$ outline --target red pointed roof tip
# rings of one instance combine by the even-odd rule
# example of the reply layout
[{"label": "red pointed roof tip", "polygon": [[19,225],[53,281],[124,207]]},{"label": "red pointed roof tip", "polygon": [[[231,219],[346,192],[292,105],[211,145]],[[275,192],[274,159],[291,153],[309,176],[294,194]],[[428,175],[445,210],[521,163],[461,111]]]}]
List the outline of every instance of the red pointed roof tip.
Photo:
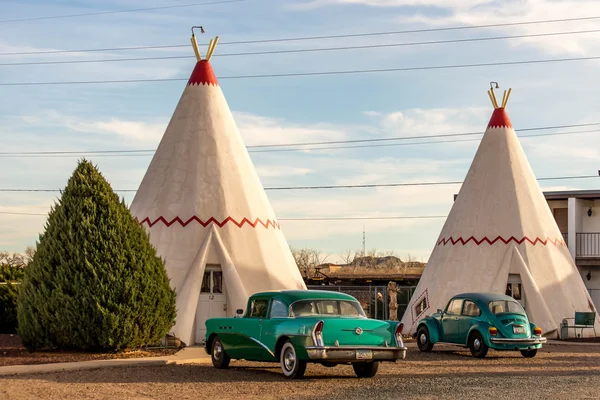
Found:
[{"label": "red pointed roof tip", "polygon": [[488,125],[488,128],[497,128],[501,127],[512,128],[512,124],[504,108],[496,108],[493,113]]},{"label": "red pointed roof tip", "polygon": [[211,65],[209,61],[206,60],[202,60],[197,62],[195,67],[188,82],[188,85],[211,85],[218,86],[218,82]]}]

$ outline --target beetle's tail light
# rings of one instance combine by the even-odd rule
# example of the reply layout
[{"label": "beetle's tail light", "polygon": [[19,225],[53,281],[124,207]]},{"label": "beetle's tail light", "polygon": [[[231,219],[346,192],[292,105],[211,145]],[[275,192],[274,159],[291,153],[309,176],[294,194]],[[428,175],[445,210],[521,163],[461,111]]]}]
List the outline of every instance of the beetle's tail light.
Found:
[{"label": "beetle's tail light", "polygon": [[533,330],[534,335],[541,336],[542,334],[542,329],[540,327],[536,326],[535,326]]},{"label": "beetle's tail light", "polygon": [[313,333],[312,335],[315,346],[322,347],[324,346],[324,344],[322,332],[324,324],[324,320],[319,320],[313,329]]},{"label": "beetle's tail light", "polygon": [[490,335],[492,336],[496,336],[498,333],[498,332],[497,328],[493,327],[490,327],[489,330]]},{"label": "beetle's tail light", "polygon": [[402,331],[404,327],[404,325],[405,324],[401,323],[397,325],[394,334],[394,339],[395,337],[397,347],[403,347]]}]

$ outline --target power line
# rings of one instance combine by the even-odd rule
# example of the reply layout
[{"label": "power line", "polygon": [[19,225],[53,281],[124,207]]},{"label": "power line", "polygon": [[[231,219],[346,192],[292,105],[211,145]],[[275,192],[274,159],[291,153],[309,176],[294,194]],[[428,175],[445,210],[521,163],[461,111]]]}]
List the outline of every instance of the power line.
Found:
[{"label": "power line", "polygon": [[[335,221],[358,220],[390,220],[413,219],[432,219],[445,218],[448,216],[361,216],[357,217],[313,217],[303,218],[299,217],[287,218],[277,218],[278,221]],[[0,215],[16,215],[39,216],[48,216],[48,213],[37,213],[15,212],[6,212],[0,211]]]},{"label": "power line", "polygon": [[[357,33],[330,35],[268,39],[224,42],[219,42],[219,46],[226,45],[253,44],[283,42],[334,39],[377,36],[390,35],[396,35],[418,33],[437,32],[462,30],[514,26],[552,23],[582,21],[600,19],[600,16],[592,16],[590,17],[584,17],[561,19],[541,20],[505,23],[465,26],[459,26],[408,30],[375,32],[367,33]],[[104,48],[90,49],[66,50],[56,50],[24,52],[0,53],[0,56],[27,55],[94,52],[117,51],[175,48],[189,47],[188,43],[178,45],[133,46],[123,47]]]},{"label": "power line", "polygon": [[30,21],[34,21],[56,19],[103,15],[117,14],[122,13],[128,13],[159,10],[165,9],[182,8],[220,4],[242,2],[247,0],[222,0],[218,1],[175,5],[152,7],[133,9],[96,12],[53,16],[35,17],[7,20],[0,20],[0,24]]},{"label": "power line", "polygon": [[411,219],[430,219],[447,218],[447,215],[443,216],[390,216],[368,217],[326,217],[304,218],[277,218],[278,221],[327,221],[350,220],[388,220]]},{"label": "power line", "polygon": [[[592,56],[588,57],[578,57],[557,59],[535,60],[483,63],[461,64],[449,65],[389,68],[339,71],[326,71],[272,74],[242,75],[234,76],[226,76],[219,78],[219,80],[238,79],[284,78],[291,77],[299,77],[320,76],[343,75],[370,73],[401,72],[428,70],[434,70],[484,67],[535,64],[565,62],[598,60],[600,56]],[[98,81],[68,81],[46,82],[8,82],[0,83],[0,86],[34,86],[57,85],[105,84],[141,83],[160,82],[188,81],[190,78],[155,78],[153,79],[102,80]]]},{"label": "power line", "polygon": [[[462,184],[462,181],[439,181],[435,182],[412,182],[396,183],[374,184],[339,185],[307,186],[270,187],[265,187],[264,190],[309,190],[332,189],[344,189],[365,188],[388,187],[401,187],[424,186],[432,186],[449,185]],[[546,177],[537,179],[538,181],[549,180],[558,180],[581,179],[598,178],[598,175],[580,175],[578,176]],[[60,192],[60,189],[12,189],[0,188],[0,192]],[[138,189],[125,189],[123,190],[115,190],[115,192],[136,192]]]},{"label": "power line", "polygon": [[[591,33],[599,33],[600,29],[591,30],[532,34],[530,34],[463,39],[459,39],[398,43],[345,46],[318,48],[262,51],[233,53],[215,54],[215,56],[223,57],[232,56],[243,56],[266,55],[298,53],[335,51],[363,49],[372,49],[398,47],[441,44],[447,44],[511,39],[522,38],[542,37]],[[117,62],[147,61],[168,60],[196,58],[194,55],[182,55],[180,56],[160,56],[136,58],[103,59],[85,60],[44,61],[0,63],[0,66],[50,65],[96,63]]]},{"label": "power line", "polygon": [[[483,135],[482,131],[461,133],[415,136],[350,140],[294,143],[282,144],[251,145],[246,147],[251,153],[258,152],[271,152],[343,149],[400,146],[464,142],[481,140],[478,138],[472,139],[429,141],[425,141],[406,143],[390,143],[370,145],[319,147],[299,147],[285,148],[281,149],[280,147],[336,144],[382,142],[410,140],[418,139],[441,138],[476,135]],[[86,155],[103,156],[152,156],[157,149],[133,149],[131,150],[100,150],[56,151],[5,152],[0,152],[0,158],[4,158],[63,157],[77,157]],[[525,135],[518,136],[519,138],[544,137],[585,133],[593,133],[600,132],[600,130],[595,129],[593,130],[586,130]],[[532,128],[518,129],[514,131],[531,131],[579,127],[600,125],[600,123],[561,125]]]}]

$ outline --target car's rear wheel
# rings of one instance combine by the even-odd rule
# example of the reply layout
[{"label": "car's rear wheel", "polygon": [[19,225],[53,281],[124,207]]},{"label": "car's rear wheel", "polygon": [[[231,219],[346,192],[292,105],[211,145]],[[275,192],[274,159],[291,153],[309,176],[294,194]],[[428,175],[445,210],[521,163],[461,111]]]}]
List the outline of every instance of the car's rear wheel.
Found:
[{"label": "car's rear wheel", "polygon": [[486,355],[489,349],[482,336],[478,331],[474,331],[470,336],[468,345],[472,355],[478,358],[484,358]]},{"label": "car's rear wheel", "polygon": [[418,331],[417,332],[417,341],[418,347],[421,352],[430,352],[432,349],[434,344],[432,343],[430,339],[430,335],[429,331],[427,327],[423,325],[423,326],[419,327]]},{"label": "car's rear wheel", "polygon": [[280,355],[280,360],[282,371],[285,377],[293,379],[298,379],[303,377],[306,369],[307,363],[306,361],[299,360],[293,344],[288,339],[284,344],[281,350]]},{"label": "car's rear wheel", "polygon": [[523,357],[528,358],[534,358],[537,353],[537,349],[532,349],[528,350],[521,350],[521,353]]},{"label": "car's rear wheel", "polygon": [[356,375],[360,378],[370,378],[376,375],[378,368],[379,364],[378,360],[373,362],[355,363],[352,364]]},{"label": "car's rear wheel", "polygon": [[222,369],[228,368],[231,359],[226,353],[222,343],[218,336],[213,339],[211,349],[211,357],[212,363],[215,368]]}]

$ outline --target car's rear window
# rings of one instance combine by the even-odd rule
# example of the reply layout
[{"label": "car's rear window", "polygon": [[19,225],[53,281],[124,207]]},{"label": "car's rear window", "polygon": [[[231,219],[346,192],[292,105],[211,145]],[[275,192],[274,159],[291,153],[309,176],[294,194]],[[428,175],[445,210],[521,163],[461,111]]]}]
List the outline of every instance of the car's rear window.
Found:
[{"label": "car's rear window", "polygon": [[359,317],[366,317],[364,311],[358,302],[354,301],[340,300],[301,300],[292,304],[292,316],[332,315]]},{"label": "car's rear window", "polygon": [[510,313],[514,313],[525,314],[525,311],[521,305],[517,301],[503,300],[499,300],[495,301],[488,302],[488,307],[493,314]]}]

